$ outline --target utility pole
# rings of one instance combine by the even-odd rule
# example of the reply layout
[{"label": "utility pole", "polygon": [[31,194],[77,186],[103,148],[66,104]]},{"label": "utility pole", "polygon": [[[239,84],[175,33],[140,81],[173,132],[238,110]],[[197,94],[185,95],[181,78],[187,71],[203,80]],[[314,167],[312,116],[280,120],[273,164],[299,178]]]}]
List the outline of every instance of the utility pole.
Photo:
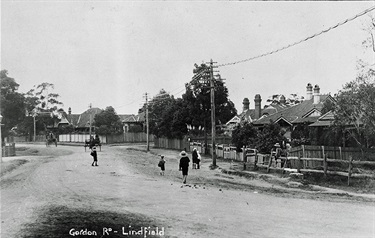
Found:
[{"label": "utility pole", "polygon": [[33,116],[33,121],[34,131],[33,140],[35,144],[36,141],[36,121],[35,116],[36,118],[36,113],[34,113]]},{"label": "utility pole", "polygon": [[89,129],[89,137],[91,140],[91,136],[92,132],[91,130],[92,128],[91,129],[92,121],[92,116],[91,111],[92,105],[90,102],[89,107],[90,119],[89,124],[90,128]]},{"label": "utility pole", "polygon": [[211,98],[211,113],[212,137],[212,163],[213,167],[216,167],[216,153],[215,146],[216,142],[215,141],[216,132],[215,113],[215,89],[213,73],[213,68],[214,68],[212,59],[211,58],[210,65],[210,86],[211,92],[210,90]]},{"label": "utility pole", "polygon": [[146,139],[147,143],[146,148],[147,146],[147,151],[149,151],[149,125],[148,110],[148,96],[147,91],[145,95],[146,97]]}]

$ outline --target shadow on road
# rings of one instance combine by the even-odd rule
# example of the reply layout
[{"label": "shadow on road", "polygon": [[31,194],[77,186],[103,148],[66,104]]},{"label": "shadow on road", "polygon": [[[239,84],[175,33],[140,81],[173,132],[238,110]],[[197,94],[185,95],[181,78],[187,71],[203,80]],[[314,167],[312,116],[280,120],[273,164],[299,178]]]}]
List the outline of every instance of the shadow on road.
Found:
[{"label": "shadow on road", "polygon": [[[38,213],[38,217],[35,222],[24,225],[22,230],[17,237],[53,237],[57,238],[70,237],[86,237],[90,236],[97,237],[124,237],[160,237],[160,235],[154,234],[151,232],[160,232],[166,229],[156,221],[147,217],[138,214],[130,213],[125,214],[98,210],[91,211],[80,208],[74,209],[62,206],[45,208]],[[165,233],[163,237],[169,237]],[[139,233],[141,230],[143,233]],[[146,226],[147,230],[144,229]]]}]

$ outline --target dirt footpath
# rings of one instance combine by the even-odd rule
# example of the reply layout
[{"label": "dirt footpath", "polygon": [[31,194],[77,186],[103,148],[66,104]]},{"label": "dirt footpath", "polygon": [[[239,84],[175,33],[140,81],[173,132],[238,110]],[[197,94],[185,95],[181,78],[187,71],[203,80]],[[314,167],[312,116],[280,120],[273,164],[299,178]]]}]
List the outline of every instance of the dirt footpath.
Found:
[{"label": "dirt footpath", "polygon": [[[131,146],[104,147],[98,153],[99,167],[92,167],[89,152],[85,152],[83,147],[60,146],[47,148],[43,146],[22,145],[35,151],[34,156],[25,156],[6,160],[2,165],[1,176],[1,237],[167,237],[374,237],[375,210],[372,198],[360,199],[348,196],[290,188],[260,179],[249,179],[222,173],[208,168],[210,161],[204,158],[201,170],[189,170],[188,184],[183,187],[178,169],[178,153],[174,151],[156,150],[146,153],[143,147]],[[166,176],[159,176],[158,159],[157,154],[164,154],[166,158]],[[24,155],[29,150],[25,148]]]}]

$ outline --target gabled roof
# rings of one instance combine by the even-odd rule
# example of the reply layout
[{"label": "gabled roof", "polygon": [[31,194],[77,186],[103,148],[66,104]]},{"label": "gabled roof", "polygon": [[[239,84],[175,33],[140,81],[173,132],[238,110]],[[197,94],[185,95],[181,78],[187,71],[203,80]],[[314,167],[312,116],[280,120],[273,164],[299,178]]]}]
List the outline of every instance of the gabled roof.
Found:
[{"label": "gabled roof", "polygon": [[[248,109],[242,112],[242,113],[238,115],[238,117],[240,120],[241,121],[245,121],[252,122],[255,117],[255,110],[253,109]],[[231,121],[233,119],[232,117]]]},{"label": "gabled roof", "polygon": [[239,123],[240,122],[240,118],[237,116],[235,116],[225,124],[228,125],[234,123]]},{"label": "gabled roof", "polygon": [[145,113],[143,112],[136,115],[132,114],[128,114],[118,115],[123,123],[129,123],[144,122],[145,120]]},{"label": "gabled roof", "polygon": [[82,127],[89,127],[90,123],[90,114],[91,116],[91,121],[93,124],[95,115],[101,112],[102,110],[98,108],[93,108],[86,110],[84,113],[80,114],[67,114],[66,116],[66,120],[72,125],[79,128]]},{"label": "gabled roof", "polygon": [[306,100],[298,104],[297,104],[273,114],[266,117],[261,118],[253,124],[261,125],[268,124],[272,121],[275,122],[281,117],[282,117],[291,124],[309,122],[315,122],[320,117],[316,116],[307,116],[312,112],[316,111],[316,110],[320,112],[323,106],[323,103],[329,98],[329,100],[333,100],[330,95],[320,95],[320,101],[318,104],[314,104],[314,99]]}]

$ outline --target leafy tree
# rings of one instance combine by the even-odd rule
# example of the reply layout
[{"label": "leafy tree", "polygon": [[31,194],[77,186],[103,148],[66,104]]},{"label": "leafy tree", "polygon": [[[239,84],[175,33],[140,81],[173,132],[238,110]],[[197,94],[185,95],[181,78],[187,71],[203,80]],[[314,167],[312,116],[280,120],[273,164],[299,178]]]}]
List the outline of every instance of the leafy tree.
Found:
[{"label": "leafy tree", "polygon": [[122,123],[120,118],[115,111],[114,107],[108,106],[106,109],[95,115],[94,120],[94,124],[93,124],[96,128],[96,132],[99,134],[118,134],[123,132],[123,130]]},{"label": "leafy tree", "polygon": [[280,104],[282,96],[286,97],[285,98],[285,104],[289,105],[293,105],[301,103],[304,99],[304,97],[297,94],[291,94],[287,97],[281,94],[275,94],[271,96],[266,100],[266,103],[273,104]]},{"label": "leafy tree", "polygon": [[[171,122],[168,119],[169,114],[166,114],[167,109],[170,105],[174,103],[174,98],[163,89],[150,101],[150,102],[148,106],[149,112],[149,121],[150,133],[151,133],[158,137],[165,137],[168,135],[170,135],[169,128]],[[144,107],[146,106],[145,104]]]},{"label": "leafy tree", "polygon": [[[375,146],[375,106],[374,102],[375,98],[375,73],[374,64],[369,64],[362,60],[359,60],[358,67],[359,72],[356,79],[344,85],[343,89],[338,94],[336,98],[336,104],[332,110],[334,114],[334,125],[336,130],[341,130],[343,141],[346,141],[348,136],[360,147],[366,147]],[[370,49],[371,53],[375,53],[375,18],[370,15],[370,20],[367,24],[364,29],[368,34],[368,36],[362,43],[365,49]]]},{"label": "leafy tree", "polygon": [[375,144],[375,103],[374,105],[375,97],[375,71],[368,71],[368,73],[363,75],[359,75],[356,80],[350,82],[345,85],[336,98],[337,102],[333,110],[334,114],[334,125],[339,127],[346,128],[345,130],[360,148]]},{"label": "leafy tree", "polygon": [[282,131],[280,125],[276,123],[271,123],[266,125],[265,125],[263,129],[259,131],[259,132],[256,139],[256,147],[260,152],[265,153],[270,153],[271,150],[275,143],[280,143],[281,146],[283,144],[281,143],[287,139],[282,135]]},{"label": "leafy tree", "polygon": [[232,133],[232,142],[236,147],[237,151],[240,151],[243,146],[250,146],[254,147],[258,134],[258,130],[250,123],[246,121],[244,123],[240,124],[238,124]]},{"label": "leafy tree", "polygon": [[174,97],[162,89],[157,96],[156,96],[150,101],[149,108],[149,116],[150,132],[158,137],[177,138],[181,138],[186,135],[187,131],[186,123],[188,115],[187,106],[185,102],[181,99],[174,99]]},{"label": "leafy tree", "polygon": [[[188,84],[186,84],[186,92],[182,97],[188,107],[189,115],[189,124],[195,127],[204,127],[206,130],[211,127],[211,102],[209,66],[205,64],[198,65],[196,63],[193,71],[194,75],[193,80]],[[237,114],[234,104],[228,97],[228,90],[224,83],[224,81],[219,74],[217,75],[214,81],[215,101],[214,99],[215,107],[215,121],[216,125],[225,123]]]},{"label": "leafy tree", "polygon": [[54,89],[54,85],[50,83],[45,82],[35,86],[26,93],[26,98],[25,102],[27,111],[30,116],[37,115],[37,129],[41,129],[40,126],[43,126],[46,131],[48,126],[54,126],[57,121],[58,123],[60,114],[59,112],[62,108],[63,103],[58,100],[60,94],[53,93]]},{"label": "leafy tree", "polygon": [[8,70],[1,70],[0,73],[1,97],[1,115],[3,116],[2,123],[3,124],[2,129],[3,133],[2,136],[5,137],[9,134],[9,131],[20,123],[25,119],[25,102],[24,104],[25,99],[23,94],[17,92],[19,85],[13,78],[8,77]]}]

